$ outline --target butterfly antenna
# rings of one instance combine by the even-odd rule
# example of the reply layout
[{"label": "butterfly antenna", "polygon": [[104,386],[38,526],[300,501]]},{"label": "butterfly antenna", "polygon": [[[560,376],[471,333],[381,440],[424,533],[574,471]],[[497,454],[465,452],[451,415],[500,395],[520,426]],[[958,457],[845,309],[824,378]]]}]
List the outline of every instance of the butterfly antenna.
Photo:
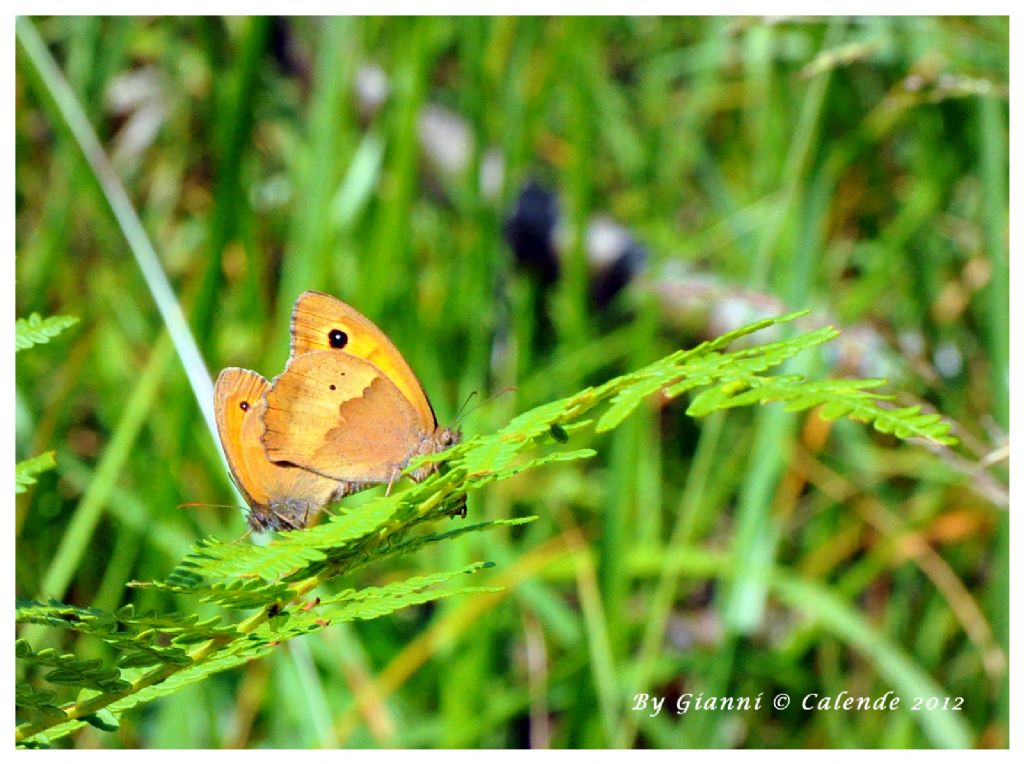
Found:
[{"label": "butterfly antenna", "polygon": [[463,415],[467,406],[474,396],[475,396],[479,393],[475,390],[469,393],[469,394],[461,405],[455,416],[453,421],[453,425],[459,421]]},{"label": "butterfly antenna", "polygon": [[509,386],[499,391],[482,401],[471,409],[465,410],[467,405],[472,397],[477,394],[474,390],[466,400],[452,424],[453,427],[464,417],[470,414],[496,399],[498,397],[506,393],[518,391],[515,386]]}]

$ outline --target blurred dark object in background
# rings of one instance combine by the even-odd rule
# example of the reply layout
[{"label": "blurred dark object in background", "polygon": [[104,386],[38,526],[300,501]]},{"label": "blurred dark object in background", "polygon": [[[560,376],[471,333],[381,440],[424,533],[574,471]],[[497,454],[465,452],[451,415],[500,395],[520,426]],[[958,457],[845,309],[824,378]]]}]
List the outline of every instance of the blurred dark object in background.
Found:
[{"label": "blurred dark object in background", "polygon": [[[525,270],[534,274],[542,285],[548,286],[556,282],[560,274],[559,209],[556,193],[531,179],[523,187],[516,201],[515,208],[505,221],[504,235],[520,266]],[[593,304],[599,311],[607,308],[621,291],[644,269],[647,259],[646,248],[626,229],[607,216],[596,216],[588,222],[585,234],[585,250],[590,276],[590,293]]]},{"label": "blurred dark object in background", "polygon": [[311,74],[311,63],[308,53],[294,35],[290,19],[282,16],[273,16],[270,21],[268,33],[267,49],[271,57],[284,75],[301,79],[308,93],[308,86]]},{"label": "blurred dark object in background", "polygon": [[517,199],[515,208],[504,224],[504,235],[520,266],[536,275],[542,284],[548,285],[557,280],[560,270],[559,258],[555,248],[554,240],[559,211],[555,194],[531,179],[524,186]]},{"label": "blurred dark object in background", "polygon": [[608,308],[618,294],[630,284],[647,266],[647,249],[623,226],[606,216],[597,216],[588,222],[586,237],[586,254],[591,276],[590,293],[593,304],[600,310]]}]

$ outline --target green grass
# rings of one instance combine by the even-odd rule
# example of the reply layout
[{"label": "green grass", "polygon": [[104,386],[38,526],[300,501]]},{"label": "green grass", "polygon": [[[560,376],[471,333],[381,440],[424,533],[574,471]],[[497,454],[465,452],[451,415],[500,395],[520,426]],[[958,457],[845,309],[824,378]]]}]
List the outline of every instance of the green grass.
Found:
[{"label": "green grass", "polygon": [[[131,579],[163,579],[190,542],[208,533],[230,541],[244,533],[240,511],[176,508],[181,502],[236,502],[211,426],[210,377],[229,364],[276,375],[287,355],[287,317],[298,292],[319,288],[352,303],[382,325],[417,371],[442,421],[449,421],[467,395],[516,388],[472,412],[462,424],[471,433],[493,432],[518,413],[722,332],[738,310],[801,310],[875,343],[859,358],[822,355],[785,371],[889,378],[900,403],[924,402],[958,423],[958,455],[971,465],[995,448],[1008,423],[1008,21],[1004,18],[858,18],[841,20],[679,19],[137,19],[55,18],[19,20],[16,92],[16,314],[77,315],[79,326],[17,357],[17,459],[55,450],[57,465],[17,498],[16,594],[84,605],[174,608],[170,594],[123,587]],[[473,582],[507,590],[467,595],[293,640],[287,649],[127,715],[115,734],[83,729],[67,745],[119,747],[466,746],[1004,747],[1008,742],[1008,524],[1005,510],[979,491],[950,454],[898,442],[853,422],[830,423],[775,407],[689,419],[683,401],[642,406],[616,431],[588,440],[598,458],[534,470],[470,496],[470,520],[540,515],[539,521],[445,544],[355,574],[358,587],[489,559],[498,563]],[[730,695],[834,693],[963,696],[961,713],[868,712],[843,716],[787,711],[641,716],[629,711],[634,693]],[[501,224],[529,177],[558,189],[565,233],[563,278],[548,291],[513,261]],[[597,213],[613,216],[648,247],[648,270],[605,312],[591,305],[582,226]],[[418,120],[428,104],[457,113],[473,140],[459,171],[439,172],[420,146]],[[361,69],[373,63],[389,78],[388,98],[374,115],[355,96]],[[110,660],[98,641],[60,642],[37,628],[32,643]],[[494,193],[478,183],[490,149],[501,153],[505,170]],[[683,286],[698,294],[685,310],[662,294]],[[1008,480],[1005,460],[988,469],[997,486]],[[935,361],[953,350],[961,362],[948,371]]]}]

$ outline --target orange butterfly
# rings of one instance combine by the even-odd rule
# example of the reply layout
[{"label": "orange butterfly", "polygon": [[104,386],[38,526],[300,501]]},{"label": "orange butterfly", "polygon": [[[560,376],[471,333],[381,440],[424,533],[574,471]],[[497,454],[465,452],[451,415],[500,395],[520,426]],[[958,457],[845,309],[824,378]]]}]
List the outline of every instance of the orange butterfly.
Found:
[{"label": "orange butterfly", "polygon": [[[375,324],[346,303],[323,293],[307,291],[297,299],[291,319],[291,355],[284,372],[274,379],[265,395],[266,406],[261,415],[265,429],[262,440],[268,459],[278,464],[294,465],[340,483],[342,492],[351,493],[375,484],[392,483],[414,456],[442,451],[459,442],[462,433],[457,429],[439,427],[432,407],[416,376],[395,346]],[[438,469],[438,463],[429,463],[411,473],[412,480],[421,481]]]}]

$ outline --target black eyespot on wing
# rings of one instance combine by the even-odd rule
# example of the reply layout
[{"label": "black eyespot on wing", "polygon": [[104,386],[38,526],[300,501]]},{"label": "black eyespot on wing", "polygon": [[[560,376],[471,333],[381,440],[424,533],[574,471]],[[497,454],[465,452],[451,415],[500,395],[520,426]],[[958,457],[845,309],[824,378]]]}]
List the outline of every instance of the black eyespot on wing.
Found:
[{"label": "black eyespot on wing", "polygon": [[333,391],[336,390],[336,385],[332,384],[330,384],[329,389]]},{"label": "black eyespot on wing", "polygon": [[239,403],[239,407],[244,411],[248,411],[250,407],[250,404],[246,401],[244,400]]},{"label": "black eyespot on wing", "polygon": [[341,349],[345,347],[348,343],[348,335],[343,331],[339,329],[332,329],[328,335],[329,343],[332,348]]}]

